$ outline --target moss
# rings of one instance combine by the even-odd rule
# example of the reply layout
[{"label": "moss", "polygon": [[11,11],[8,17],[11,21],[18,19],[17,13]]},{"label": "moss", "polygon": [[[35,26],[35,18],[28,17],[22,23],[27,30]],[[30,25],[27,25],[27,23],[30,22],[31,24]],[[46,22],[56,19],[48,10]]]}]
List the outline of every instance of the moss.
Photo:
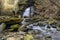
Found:
[{"label": "moss", "polygon": [[12,29],[17,28],[20,26],[17,24],[11,26]]},{"label": "moss", "polygon": [[16,25],[11,25],[11,27],[10,27],[12,30],[17,29],[21,26],[18,24],[14,24]]},{"label": "moss", "polygon": [[60,25],[57,25],[57,30],[60,31]]},{"label": "moss", "polygon": [[19,18],[7,16],[0,16],[1,20],[0,18],[0,23],[5,23],[9,24],[20,23],[22,20],[22,18]]},{"label": "moss", "polygon": [[33,18],[33,22],[45,21],[44,20],[44,18],[42,17],[37,16],[39,17],[34,16],[36,17],[31,17]]},{"label": "moss", "polygon": [[9,29],[9,31],[14,31],[14,29]]}]

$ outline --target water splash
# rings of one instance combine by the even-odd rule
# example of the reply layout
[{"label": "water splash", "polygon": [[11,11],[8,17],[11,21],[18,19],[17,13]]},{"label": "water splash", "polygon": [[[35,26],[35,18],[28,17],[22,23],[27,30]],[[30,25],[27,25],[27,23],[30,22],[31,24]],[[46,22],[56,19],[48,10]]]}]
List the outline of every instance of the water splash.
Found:
[{"label": "water splash", "polygon": [[[26,8],[23,14],[23,19],[22,24],[24,25],[28,25],[30,23],[25,21],[27,20],[30,21],[28,20],[32,18],[29,17],[32,17],[34,13],[33,14],[34,10],[33,6],[30,7]],[[29,18],[24,18],[24,17],[28,17]]]},{"label": "water splash", "polygon": [[33,15],[34,8],[33,7],[33,6],[26,8],[23,14],[23,19],[25,16],[29,17]]},{"label": "water splash", "polygon": [[[45,25],[45,26],[42,27],[38,25],[30,24],[32,25],[27,26],[33,28],[33,30],[39,30],[42,34],[47,35],[51,35],[52,33],[56,33],[57,31],[57,29],[56,28],[52,28],[51,24],[50,27],[49,25]],[[49,27],[48,29],[48,26],[49,26]]]}]

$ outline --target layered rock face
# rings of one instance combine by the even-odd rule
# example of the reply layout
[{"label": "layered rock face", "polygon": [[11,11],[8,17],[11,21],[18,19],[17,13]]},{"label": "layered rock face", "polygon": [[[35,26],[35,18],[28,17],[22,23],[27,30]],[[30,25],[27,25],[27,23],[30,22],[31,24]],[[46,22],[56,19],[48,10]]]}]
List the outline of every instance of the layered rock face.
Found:
[{"label": "layered rock face", "polygon": [[59,12],[60,9],[58,8],[60,8],[59,3],[58,1],[54,0],[36,0],[35,3],[36,11],[37,15],[40,14],[38,15],[46,18],[47,17],[51,18],[49,17],[56,18],[60,18],[56,15],[60,15]]},{"label": "layered rock face", "polygon": [[[40,16],[43,16],[44,15],[46,17],[46,15],[49,15],[49,17],[52,16],[54,17],[54,16],[57,16],[59,14],[59,8],[60,8],[60,5],[59,4],[60,2],[55,0],[32,0],[32,1],[29,1],[29,0],[18,0],[17,4],[18,8],[17,9],[20,9],[18,10],[18,15],[19,13],[21,14],[21,13],[23,13],[24,10],[29,6],[29,4],[33,3],[33,2],[35,2],[34,5],[35,6],[35,13],[40,14]],[[10,5],[11,7],[10,8],[11,11],[13,8],[16,8]],[[11,13],[7,12],[8,13],[7,16],[8,14],[11,14]],[[7,6],[8,10],[7,11],[9,10],[9,8]],[[4,1],[3,2],[0,2],[0,3],[3,3]],[[13,5],[16,3],[12,4]],[[11,2],[11,3],[13,3]],[[6,10],[5,11],[6,12]],[[58,14],[56,15],[56,14]],[[2,4],[3,5],[3,4]],[[12,7],[12,8],[11,8]],[[16,9],[15,9],[16,10]],[[2,13],[3,14],[3,13]],[[13,13],[12,13],[13,14]]]},{"label": "layered rock face", "polygon": [[[56,1],[58,0],[35,0],[34,7],[35,5],[35,14],[34,18],[40,19],[46,21],[50,22],[49,23],[49,24],[54,21],[55,23],[56,21],[59,25],[60,21],[59,22],[60,18],[60,7],[59,3],[60,5],[60,0]],[[39,21],[40,21],[40,20],[39,19]]]},{"label": "layered rock face", "polygon": [[[59,20],[58,21],[59,24],[60,16],[60,4],[59,6],[60,2],[59,3],[60,0],[56,1],[57,0],[31,0],[33,1],[29,0],[18,0],[17,5],[17,7],[15,7],[15,6],[11,8],[7,7],[9,9],[4,11],[3,11],[1,7],[0,11],[1,9],[1,15],[11,15],[9,16],[18,15],[16,14],[21,15],[22,15],[24,11],[27,7],[34,6],[35,10],[34,12],[34,16],[33,19],[36,19],[38,21],[45,20],[43,21],[48,21],[49,23],[53,22],[51,23],[56,22],[58,22],[55,20]],[[0,0],[0,3],[3,3],[5,1],[1,2]],[[12,3],[12,5],[13,5],[13,4]],[[10,6],[11,6],[11,5],[10,4]],[[15,10],[15,8],[16,8],[16,9]],[[12,9],[13,9],[13,10],[12,11]],[[52,22],[49,22],[50,21]]]}]

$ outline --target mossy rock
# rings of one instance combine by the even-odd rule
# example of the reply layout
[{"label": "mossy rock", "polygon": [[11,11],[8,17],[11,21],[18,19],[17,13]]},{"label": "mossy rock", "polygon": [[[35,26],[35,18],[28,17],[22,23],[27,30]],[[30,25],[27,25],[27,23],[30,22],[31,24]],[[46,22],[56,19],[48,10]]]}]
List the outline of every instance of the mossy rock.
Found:
[{"label": "mossy rock", "polygon": [[28,0],[20,0],[19,3],[20,4],[26,4],[26,1]]},{"label": "mossy rock", "polygon": [[9,24],[20,23],[22,20],[22,18],[19,18],[7,16],[0,16],[0,23],[5,23]]},{"label": "mossy rock", "polygon": [[16,29],[19,30],[17,29],[21,26],[18,24],[14,24],[16,25],[11,25],[10,30],[12,31]]},{"label": "mossy rock", "polygon": [[4,23],[2,23],[3,31],[6,27],[6,24]]},{"label": "mossy rock", "polygon": [[47,36],[46,38],[45,36],[45,40],[52,40],[51,36]]},{"label": "mossy rock", "polygon": [[46,23],[43,22],[42,24],[41,22],[37,24],[41,27],[45,26]]},{"label": "mossy rock", "polygon": [[35,22],[43,21],[45,19],[42,17],[32,17],[34,23]]},{"label": "mossy rock", "polygon": [[1,23],[0,26],[0,33],[3,32],[6,27],[6,24],[5,23]]},{"label": "mossy rock", "polygon": [[60,31],[60,26],[58,26],[57,29],[57,31]]}]

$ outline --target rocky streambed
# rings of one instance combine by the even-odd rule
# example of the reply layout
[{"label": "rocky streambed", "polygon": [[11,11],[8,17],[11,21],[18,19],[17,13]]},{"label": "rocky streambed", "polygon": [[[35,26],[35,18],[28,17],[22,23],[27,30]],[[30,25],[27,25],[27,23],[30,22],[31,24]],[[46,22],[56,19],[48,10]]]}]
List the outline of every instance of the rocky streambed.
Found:
[{"label": "rocky streambed", "polygon": [[[22,2],[22,0],[18,2],[19,6],[18,5],[19,9],[16,8],[16,10],[8,9],[5,14],[5,10],[4,13],[2,10],[1,15],[10,15],[8,16],[0,16],[0,40],[60,40],[60,13],[59,15],[60,11],[60,5],[59,7],[60,2],[57,1],[60,1],[60,0],[56,1],[57,0],[33,0],[31,1],[27,0],[23,0]],[[6,14],[7,13],[9,14]]]},{"label": "rocky streambed", "polygon": [[[31,24],[27,26],[22,27],[19,32],[13,32],[5,31],[2,33],[0,33],[0,40],[32,40],[30,39],[35,40],[57,40],[55,39],[60,40],[60,31],[57,30],[57,28],[50,25],[45,25],[39,26],[38,23],[34,23],[32,24]],[[25,28],[24,29],[24,27],[25,27]],[[21,31],[21,29],[22,29],[22,30]]]}]

